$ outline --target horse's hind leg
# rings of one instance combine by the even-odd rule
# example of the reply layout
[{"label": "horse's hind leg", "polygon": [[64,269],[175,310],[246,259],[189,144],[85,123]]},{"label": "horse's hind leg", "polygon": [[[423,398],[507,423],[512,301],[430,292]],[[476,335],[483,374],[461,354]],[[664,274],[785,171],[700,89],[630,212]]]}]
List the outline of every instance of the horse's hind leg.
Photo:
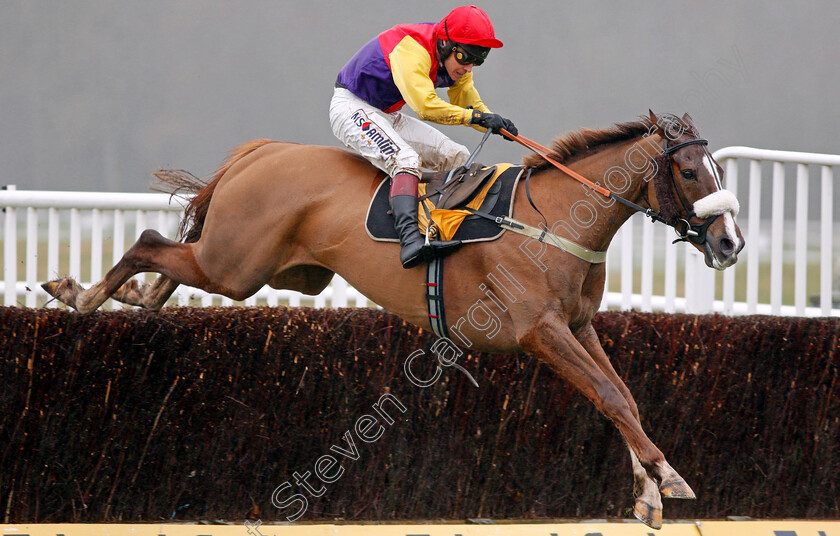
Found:
[{"label": "horse's hind leg", "polygon": [[152,284],[146,283],[141,283],[135,279],[130,279],[120,287],[115,293],[111,295],[112,299],[129,305],[141,307],[156,311],[163,307],[169,298],[179,285],[179,283],[164,275],[159,275]]},{"label": "horse's hind leg", "polygon": [[[152,305],[157,304],[164,295],[168,297],[177,285],[181,283],[201,288],[213,292],[218,290],[209,287],[209,283],[195,261],[191,244],[180,243],[167,239],[154,230],[145,230],[138,240],[106,275],[104,279],[86,290],[70,277],[45,283],[42,287],[51,295],[82,313],[92,312],[113,295],[134,275],[141,272],[158,272],[170,279],[171,283],[162,281]],[[125,294],[131,289],[126,287]]]}]

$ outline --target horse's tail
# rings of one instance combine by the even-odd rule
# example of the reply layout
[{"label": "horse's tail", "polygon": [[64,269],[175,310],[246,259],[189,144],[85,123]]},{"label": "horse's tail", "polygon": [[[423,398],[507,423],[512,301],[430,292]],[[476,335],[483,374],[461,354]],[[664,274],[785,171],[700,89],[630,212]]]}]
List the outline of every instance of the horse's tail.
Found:
[{"label": "horse's tail", "polygon": [[185,209],[184,217],[180,223],[177,237],[186,243],[195,242],[200,238],[210,202],[215,189],[221,179],[237,161],[259,148],[274,141],[267,139],[257,139],[241,145],[230,152],[225,160],[209,181],[203,180],[184,170],[172,170],[160,169],[152,174],[159,180],[150,187],[158,191],[184,197],[192,195]]}]

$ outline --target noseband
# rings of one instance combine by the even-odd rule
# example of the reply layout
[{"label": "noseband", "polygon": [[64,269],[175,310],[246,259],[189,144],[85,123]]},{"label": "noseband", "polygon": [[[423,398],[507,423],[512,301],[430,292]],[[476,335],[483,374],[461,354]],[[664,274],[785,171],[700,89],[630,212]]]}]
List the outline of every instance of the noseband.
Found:
[{"label": "noseband", "polygon": [[667,156],[667,163],[673,189],[685,214],[684,218],[678,218],[663,222],[675,229],[678,237],[673,243],[689,241],[699,246],[705,245],[708,228],[721,214],[714,215],[707,217],[699,224],[690,223],[692,219],[698,217],[694,209],[688,207],[678,186],[674,172],[671,155],[687,146],[697,144],[702,145],[703,150],[710,162],[716,185],[719,191],[723,189],[717,170],[717,164],[709,153],[707,148],[708,140],[700,138],[690,140],[668,147],[666,138],[663,142],[663,154]]}]

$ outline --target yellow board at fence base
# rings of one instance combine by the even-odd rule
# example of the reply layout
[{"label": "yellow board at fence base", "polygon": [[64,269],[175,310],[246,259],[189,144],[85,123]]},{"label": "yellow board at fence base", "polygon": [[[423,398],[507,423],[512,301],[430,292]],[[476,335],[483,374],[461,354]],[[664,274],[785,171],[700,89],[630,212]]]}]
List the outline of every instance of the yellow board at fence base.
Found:
[{"label": "yellow board at fence base", "polygon": [[518,524],[505,523],[491,524],[364,524],[347,525],[327,524],[236,524],[232,525],[188,524],[18,524],[0,525],[0,536],[840,536],[840,520],[825,521],[706,521],[666,523],[661,530],[654,530],[640,523],[633,522],[619,523],[581,522]]}]

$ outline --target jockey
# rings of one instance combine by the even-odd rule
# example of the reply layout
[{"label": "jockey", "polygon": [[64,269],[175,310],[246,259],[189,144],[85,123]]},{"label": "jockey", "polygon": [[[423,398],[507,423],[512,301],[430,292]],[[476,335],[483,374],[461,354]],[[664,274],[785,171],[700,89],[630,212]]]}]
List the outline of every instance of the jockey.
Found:
[{"label": "jockey", "polygon": [[[502,128],[515,135],[518,131],[511,121],[491,112],[481,99],[473,83],[472,69],[483,63],[491,48],[500,48],[504,44],[495,38],[493,26],[486,13],[477,7],[472,5],[455,8],[441,22],[398,25],[380,34],[362,47],[339,72],[330,108],[331,127],[336,137],[350,149],[359,153],[391,177],[390,201],[401,246],[400,259],[405,268],[411,268],[426,260],[443,256],[457,249],[459,241],[433,241],[427,247],[418,227],[418,185],[422,168],[445,170],[462,166],[470,156],[468,150],[422,120],[449,125],[468,125],[498,134]],[[449,103],[440,98],[434,90],[438,87],[448,87]],[[399,112],[406,103],[421,120]]]}]

